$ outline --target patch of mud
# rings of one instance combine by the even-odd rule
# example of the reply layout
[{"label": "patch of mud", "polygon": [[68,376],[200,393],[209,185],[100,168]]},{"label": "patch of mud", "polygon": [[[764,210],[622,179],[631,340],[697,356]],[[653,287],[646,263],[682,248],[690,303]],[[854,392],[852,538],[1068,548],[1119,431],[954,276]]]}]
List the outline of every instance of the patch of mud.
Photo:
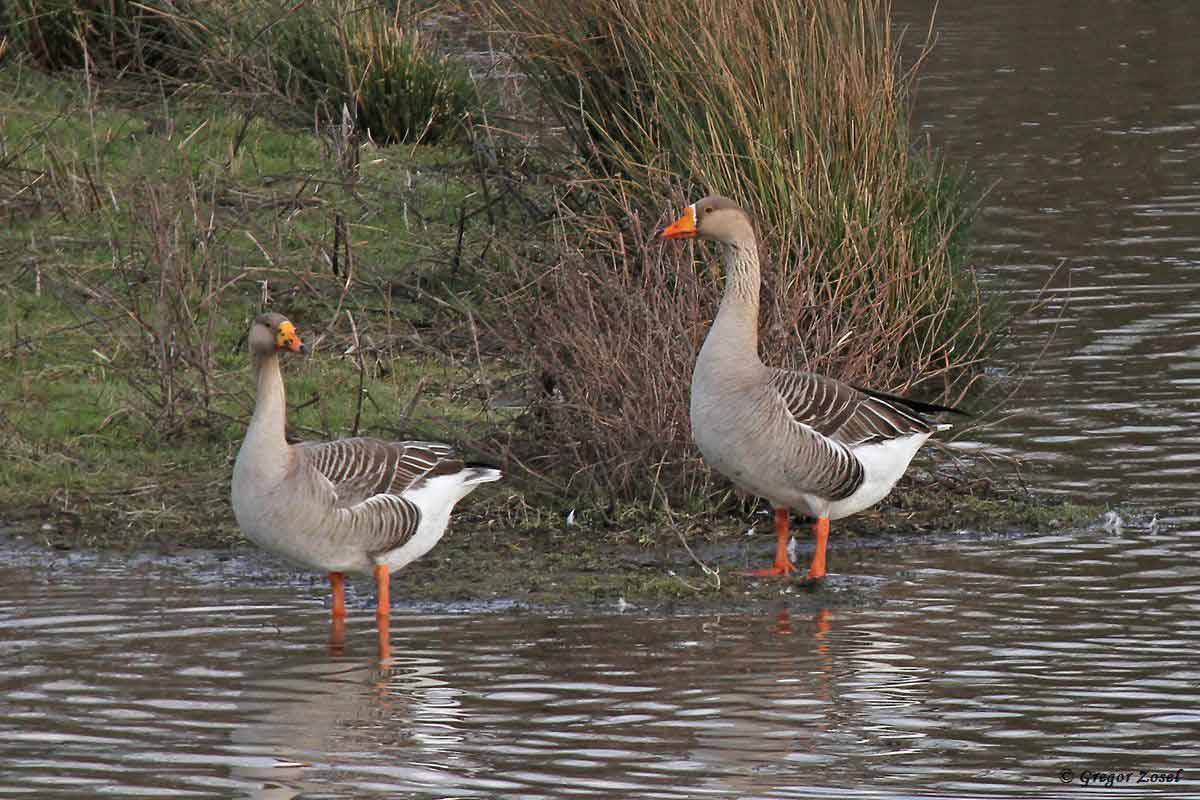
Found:
[{"label": "patch of mud", "polygon": [[[832,574],[815,586],[803,579],[814,546],[806,524],[796,523],[794,560],[802,570],[791,579],[747,577],[742,572],[771,564],[775,540],[762,518],[750,533],[739,522],[740,531],[689,528],[687,549],[674,529],[664,525],[643,538],[575,525],[557,529],[500,530],[459,518],[433,552],[393,576],[392,603],[400,611],[451,613],[536,611],[695,614],[771,609],[804,611],[879,603],[888,584],[906,579],[892,571],[887,578],[863,574],[881,561],[877,552],[932,545],[953,548],[961,542],[1038,535],[1086,525],[1061,523],[1050,509],[1012,511],[1006,521],[985,506],[966,517],[959,506],[950,518],[924,518],[911,513],[863,514],[846,523],[835,523],[829,542],[828,563]],[[321,603],[328,600],[327,576],[297,569],[245,543],[225,548],[194,547],[202,532],[177,541],[166,541],[128,549],[97,549],[80,544],[88,539],[50,519],[34,524],[28,518],[6,527],[0,519],[0,562],[21,565],[48,576],[63,570],[122,570],[191,583],[253,583],[292,586]],[[368,576],[350,576],[347,602],[366,609],[374,603],[374,585]],[[1007,522],[1002,531],[971,526],[982,518]]]},{"label": "patch of mud", "polygon": [[[596,543],[584,548],[572,547],[550,535],[525,537],[500,549],[480,535],[456,535],[453,531],[426,558],[393,575],[392,602],[398,612],[429,613],[557,612],[668,613],[690,614],[771,608],[805,610],[840,605],[861,605],[877,598],[884,581],[866,576],[832,575],[816,587],[797,580],[744,577],[731,568],[712,567],[707,575],[681,547],[653,553],[636,547]],[[34,580],[54,581],[69,573],[114,571],[191,584],[271,584],[313,594],[314,601],[327,602],[327,576],[297,569],[250,545],[221,550],[194,548],[146,548],[126,551],[65,548],[62,544],[48,546],[24,535],[0,536],[0,564],[25,568]],[[368,610],[374,605],[374,586],[368,576],[349,576],[347,604]],[[725,547],[740,565],[743,545]],[[767,538],[759,537],[762,550],[769,559]],[[715,557],[720,547],[705,550]]]}]

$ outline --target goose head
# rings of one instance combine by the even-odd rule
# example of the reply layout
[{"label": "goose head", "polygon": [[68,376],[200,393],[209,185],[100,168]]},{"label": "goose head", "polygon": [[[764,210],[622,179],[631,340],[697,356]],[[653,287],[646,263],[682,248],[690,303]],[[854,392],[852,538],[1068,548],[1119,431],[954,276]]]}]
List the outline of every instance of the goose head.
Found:
[{"label": "goose head", "polygon": [[258,315],[251,326],[248,336],[250,353],[257,358],[272,355],[281,350],[303,353],[307,353],[307,347],[303,344],[296,331],[294,324],[281,314],[271,312]]},{"label": "goose head", "polygon": [[732,200],[718,195],[710,195],[686,207],[681,217],[673,223],[657,233],[657,239],[685,239],[698,237],[730,245],[755,240],[754,227],[747,213]]}]

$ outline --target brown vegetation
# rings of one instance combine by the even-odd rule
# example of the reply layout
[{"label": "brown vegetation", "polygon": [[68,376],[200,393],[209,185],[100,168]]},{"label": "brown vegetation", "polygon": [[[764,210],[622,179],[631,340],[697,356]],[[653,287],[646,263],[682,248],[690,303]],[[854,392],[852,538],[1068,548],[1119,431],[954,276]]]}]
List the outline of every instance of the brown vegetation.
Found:
[{"label": "brown vegetation", "polygon": [[691,365],[720,295],[717,253],[705,247],[664,250],[651,244],[653,228],[699,196],[715,192],[734,197],[758,218],[766,263],[761,354],[771,364],[816,371],[887,390],[962,395],[992,335],[971,273],[964,264],[962,241],[972,213],[958,186],[929,155],[916,150],[906,123],[912,72],[901,63],[884,2],[866,0],[845,4],[761,0],[733,4],[707,0],[592,0],[567,6],[549,0],[479,1],[493,25],[511,35],[514,52],[581,155],[578,180],[558,197],[558,258],[549,266],[515,259],[517,284],[534,286],[500,332],[510,349],[526,351],[531,370],[553,377],[564,402],[547,407],[536,442],[571,463],[575,478],[616,498],[692,498],[708,484],[690,442],[686,408]]}]

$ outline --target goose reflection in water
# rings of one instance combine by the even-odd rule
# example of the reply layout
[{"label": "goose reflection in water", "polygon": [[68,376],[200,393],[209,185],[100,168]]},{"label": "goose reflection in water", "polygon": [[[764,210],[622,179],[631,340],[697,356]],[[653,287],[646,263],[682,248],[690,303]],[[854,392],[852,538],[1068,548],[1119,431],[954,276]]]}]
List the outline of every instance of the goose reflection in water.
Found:
[{"label": "goose reflection in water", "polygon": [[[442,662],[432,656],[407,654],[401,657],[366,661],[344,658],[288,666],[275,678],[256,681],[245,693],[255,698],[242,707],[248,723],[232,732],[234,746],[253,760],[231,768],[232,775],[246,786],[246,796],[263,800],[280,800],[329,789],[332,773],[344,762],[358,762],[364,753],[392,753],[415,750],[431,754],[456,745],[462,737],[457,733],[464,716],[459,690],[444,679]],[[423,769],[406,758],[400,763],[388,757],[389,783],[402,784],[420,780]]]}]

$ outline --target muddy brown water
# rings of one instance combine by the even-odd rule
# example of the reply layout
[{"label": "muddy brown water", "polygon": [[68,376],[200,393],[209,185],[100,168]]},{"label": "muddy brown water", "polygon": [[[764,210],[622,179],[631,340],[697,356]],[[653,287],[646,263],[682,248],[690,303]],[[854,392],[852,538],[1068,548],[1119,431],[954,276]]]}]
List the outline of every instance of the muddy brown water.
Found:
[{"label": "muddy brown water", "polygon": [[[398,577],[390,662],[376,658],[367,586],[358,584],[344,653],[330,654],[323,580],[297,574],[254,553],[124,557],[58,553],[4,543],[0,552],[0,797],[758,798],[1079,797],[1090,792],[1200,796],[1200,512],[1195,501],[1200,387],[1200,17],[1186,3],[1029,2],[942,4],[914,123],[992,189],[976,233],[976,254],[986,286],[1006,303],[1026,304],[1064,261],[1047,307],[1017,324],[997,363],[997,384],[1028,377],[1007,420],[959,445],[1004,448],[1031,461],[1029,484],[1079,500],[1123,504],[1125,524],[1029,536],[968,536],[831,554],[833,567],[864,588],[849,603],[835,592],[784,613],[664,616],[614,608],[586,614],[549,614],[503,607],[407,607]],[[931,7],[898,1],[896,18],[923,32]]]}]

